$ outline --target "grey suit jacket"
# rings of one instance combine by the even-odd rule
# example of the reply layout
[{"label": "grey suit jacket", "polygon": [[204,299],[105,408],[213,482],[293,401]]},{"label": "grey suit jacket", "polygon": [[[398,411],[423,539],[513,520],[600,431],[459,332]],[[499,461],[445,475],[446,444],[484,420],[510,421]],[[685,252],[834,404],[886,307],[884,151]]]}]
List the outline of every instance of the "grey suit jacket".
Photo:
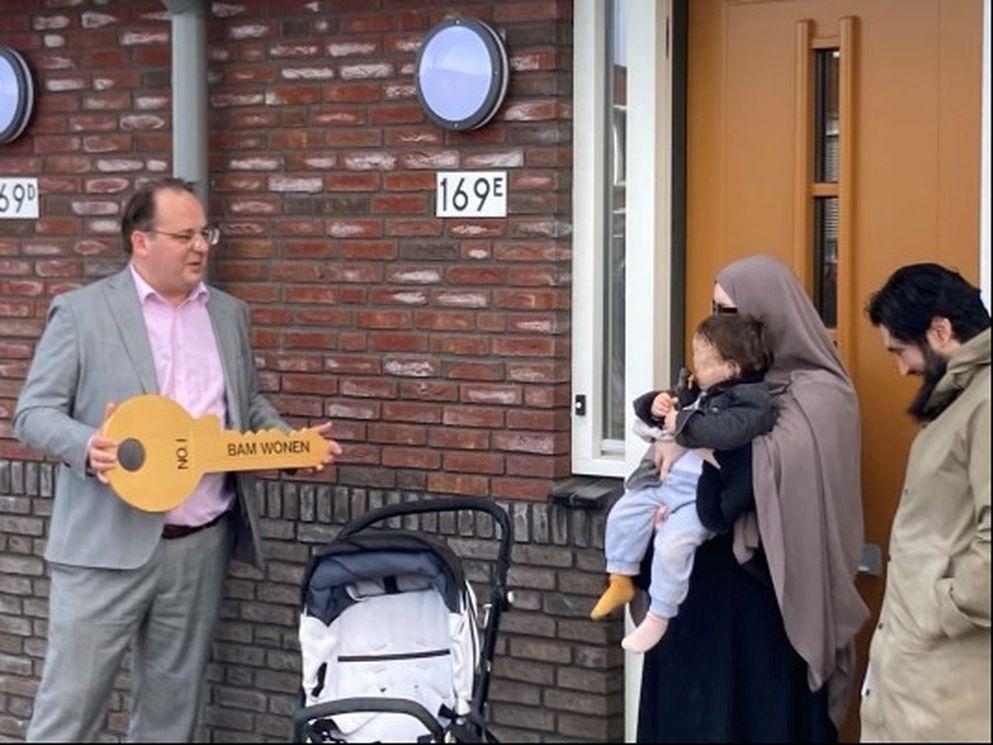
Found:
[{"label": "grey suit jacket", "polygon": [[[134,509],[86,471],[87,442],[102,423],[107,402],[119,403],[132,396],[159,392],[150,344],[134,281],[128,267],[115,275],[55,298],[16,408],[13,427],[17,437],[27,445],[61,461],[46,554],[48,561],[86,567],[128,569],[142,566],[151,556],[161,536],[164,515]],[[207,306],[225,376],[228,427],[240,431],[287,426],[258,390],[257,374],[250,348],[247,307],[242,301],[210,287]],[[253,479],[244,474],[236,474],[236,557],[263,568]]]}]

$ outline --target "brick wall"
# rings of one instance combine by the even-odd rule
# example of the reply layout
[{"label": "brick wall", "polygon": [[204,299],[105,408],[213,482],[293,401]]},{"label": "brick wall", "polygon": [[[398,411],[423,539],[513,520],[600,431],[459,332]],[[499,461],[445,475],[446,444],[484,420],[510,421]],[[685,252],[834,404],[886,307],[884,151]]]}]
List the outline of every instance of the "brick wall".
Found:
[{"label": "brick wall", "polygon": [[[571,1],[442,3],[423,0],[234,0],[209,4],[211,214],[226,232],[211,264],[212,282],[249,302],[261,381],[274,404],[298,425],[328,416],[346,450],[339,466],[321,482],[268,481],[263,499],[267,548],[273,560],[265,578],[241,566],[233,569],[204,721],[211,739],[283,738],[297,680],[294,620],[299,576],[306,559],[351,514],[384,500],[432,495],[482,495],[504,500],[519,527],[513,577],[520,608],[506,616],[492,695],[494,718],[513,739],[621,737],[619,625],[594,625],[582,619],[601,583],[602,515],[566,511],[545,502],[553,480],[569,475],[571,91]],[[53,479],[51,467],[11,438],[9,420],[51,297],[123,267],[117,232],[121,204],[138,182],[172,170],[169,18],[160,0],[13,0],[2,3],[0,42],[21,50],[37,74],[38,111],[24,138],[0,149],[0,175],[39,176],[42,219],[0,222],[0,736],[21,736],[43,657],[46,584],[42,554]],[[513,72],[506,102],[491,124],[474,133],[449,134],[428,123],[416,101],[412,74],[418,46],[427,30],[452,12],[490,21],[507,40]],[[441,221],[432,215],[435,170],[507,169],[509,218]],[[126,721],[126,674],[113,697],[108,736],[119,735]],[[465,526],[455,531],[456,549],[479,571],[479,543]]]}]

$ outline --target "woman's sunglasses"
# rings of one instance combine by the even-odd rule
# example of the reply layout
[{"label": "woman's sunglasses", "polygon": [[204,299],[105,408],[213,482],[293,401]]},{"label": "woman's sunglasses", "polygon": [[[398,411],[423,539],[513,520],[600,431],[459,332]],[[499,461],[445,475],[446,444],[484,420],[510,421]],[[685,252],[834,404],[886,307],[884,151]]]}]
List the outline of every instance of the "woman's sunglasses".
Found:
[{"label": "woman's sunglasses", "polygon": [[712,313],[713,315],[738,313],[737,307],[732,306],[728,306],[722,305],[715,301],[712,301]]}]

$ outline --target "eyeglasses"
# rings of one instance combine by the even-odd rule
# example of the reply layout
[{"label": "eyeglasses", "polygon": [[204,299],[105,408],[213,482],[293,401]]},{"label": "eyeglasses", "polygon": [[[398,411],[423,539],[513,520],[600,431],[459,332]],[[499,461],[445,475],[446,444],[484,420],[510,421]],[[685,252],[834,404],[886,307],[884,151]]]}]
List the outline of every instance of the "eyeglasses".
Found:
[{"label": "eyeglasses", "polygon": [[208,225],[201,229],[193,232],[176,233],[151,229],[143,230],[143,232],[164,235],[180,241],[188,245],[192,245],[198,237],[211,247],[215,246],[220,242],[221,232],[218,226],[212,225]]},{"label": "eyeglasses", "polygon": [[733,306],[726,306],[712,300],[712,315],[727,314],[733,314],[738,312],[738,308]]}]

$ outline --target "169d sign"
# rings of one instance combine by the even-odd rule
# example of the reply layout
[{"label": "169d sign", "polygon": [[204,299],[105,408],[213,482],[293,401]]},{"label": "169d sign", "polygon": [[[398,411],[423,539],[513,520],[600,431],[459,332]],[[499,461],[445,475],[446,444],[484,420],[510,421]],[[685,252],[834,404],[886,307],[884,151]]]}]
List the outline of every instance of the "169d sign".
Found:
[{"label": "169d sign", "polygon": [[36,178],[0,178],[0,219],[39,218],[38,205],[38,187]]},{"label": "169d sign", "polygon": [[436,199],[436,217],[507,217],[507,179],[505,171],[453,171],[455,172],[437,172]]}]

